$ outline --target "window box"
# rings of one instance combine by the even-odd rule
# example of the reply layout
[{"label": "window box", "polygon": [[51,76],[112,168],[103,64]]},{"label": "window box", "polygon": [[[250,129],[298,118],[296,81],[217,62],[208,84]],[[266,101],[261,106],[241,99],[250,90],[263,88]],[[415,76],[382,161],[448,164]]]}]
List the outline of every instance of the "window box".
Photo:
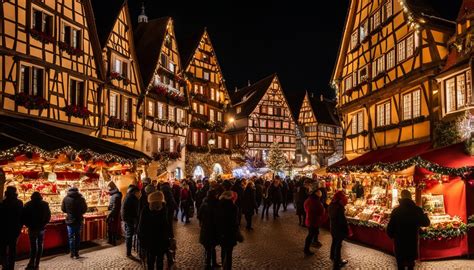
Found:
[{"label": "window box", "polygon": [[192,98],[201,102],[207,102],[208,100],[208,99],[205,95],[198,93],[191,93],[191,96]]},{"label": "window box", "polygon": [[85,107],[76,105],[67,105],[63,110],[65,111],[67,116],[72,117],[80,118],[85,119],[89,118],[92,113]]},{"label": "window box", "polygon": [[172,160],[176,160],[181,158],[181,156],[180,152],[174,152],[164,151],[160,151],[162,152],[154,153],[152,154],[153,160],[155,161],[166,160],[164,159]]},{"label": "window box", "polygon": [[351,49],[349,52],[350,53],[352,53],[356,51],[360,48],[361,44],[362,43],[358,43],[352,48]]},{"label": "window box", "polygon": [[83,54],[83,50],[79,48],[75,48],[65,42],[59,41],[58,44],[60,50],[63,51],[64,51],[70,55],[77,56],[82,56]]},{"label": "window box", "polygon": [[119,81],[123,81],[124,85],[129,85],[130,83],[130,79],[129,79],[123,75],[117,72],[110,72],[109,77],[109,81],[115,80]]},{"label": "window box", "polygon": [[367,136],[369,132],[367,130],[363,130],[362,132],[356,134],[352,134],[347,136],[348,139],[352,139],[357,137],[361,135],[362,136],[366,137]]},{"label": "window box", "polygon": [[185,97],[175,90],[170,91],[168,87],[163,84],[159,84],[155,86],[150,90],[159,96],[167,97],[170,101],[171,100],[180,105],[184,105],[185,101]]},{"label": "window box", "polygon": [[412,119],[407,119],[400,122],[399,125],[400,127],[412,125],[418,123],[424,122],[426,119],[426,117],[422,115]]},{"label": "window box", "polygon": [[49,44],[50,43],[54,44],[55,42],[55,40],[53,36],[47,33],[40,31],[36,29],[30,29],[30,33],[33,38],[45,44]]},{"label": "window box", "polygon": [[13,96],[12,98],[15,102],[16,107],[17,106],[22,106],[30,110],[41,110],[49,108],[50,105],[48,101],[41,96],[37,95],[31,95],[21,92],[23,93],[18,93]]},{"label": "window box", "polygon": [[110,117],[108,121],[107,122],[107,126],[112,128],[119,129],[123,129],[131,131],[134,131],[134,123],[130,121],[126,121],[119,119],[115,117]]},{"label": "window box", "polygon": [[388,125],[376,127],[374,128],[374,132],[381,132],[397,128],[400,126],[397,124],[390,124]]},{"label": "window box", "polygon": [[206,121],[202,119],[196,119],[191,122],[190,127],[200,129],[204,129],[219,132],[223,132],[225,127],[225,123],[223,122],[218,121],[216,122],[210,121]]}]

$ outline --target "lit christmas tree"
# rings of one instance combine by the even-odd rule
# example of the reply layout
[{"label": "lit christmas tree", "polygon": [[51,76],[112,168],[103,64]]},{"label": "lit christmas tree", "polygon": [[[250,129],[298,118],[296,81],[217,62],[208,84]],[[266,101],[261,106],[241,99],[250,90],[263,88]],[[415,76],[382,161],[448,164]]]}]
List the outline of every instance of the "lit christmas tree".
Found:
[{"label": "lit christmas tree", "polygon": [[278,142],[274,142],[271,146],[268,156],[267,163],[268,168],[270,168],[274,173],[282,171],[286,166],[287,164],[287,160],[284,154],[280,148],[280,146]]}]

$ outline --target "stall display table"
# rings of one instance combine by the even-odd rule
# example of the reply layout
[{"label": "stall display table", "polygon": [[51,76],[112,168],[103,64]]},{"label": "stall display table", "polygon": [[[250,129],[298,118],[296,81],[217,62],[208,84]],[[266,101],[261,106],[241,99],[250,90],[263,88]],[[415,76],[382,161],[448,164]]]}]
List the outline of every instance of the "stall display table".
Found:
[{"label": "stall display table", "polygon": [[[64,219],[59,219],[51,221],[46,227],[44,242],[44,250],[54,249],[68,246],[67,228]],[[103,239],[106,237],[106,223],[105,221],[106,215],[90,214],[84,217],[84,223],[81,235],[81,242]],[[23,229],[19,237],[17,244],[17,253],[20,255],[28,254],[30,250],[29,237],[26,229]]]}]

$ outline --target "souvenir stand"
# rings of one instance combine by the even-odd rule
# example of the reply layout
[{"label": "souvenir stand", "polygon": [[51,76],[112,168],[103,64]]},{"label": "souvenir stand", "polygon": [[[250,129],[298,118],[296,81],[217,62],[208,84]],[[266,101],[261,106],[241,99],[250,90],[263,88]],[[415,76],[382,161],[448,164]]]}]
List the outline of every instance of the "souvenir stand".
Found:
[{"label": "souvenir stand", "polygon": [[[353,234],[349,239],[366,244],[393,254],[393,242],[388,236],[385,231],[392,209],[397,206],[400,192],[404,189],[411,191],[414,200],[429,216],[432,225],[420,231],[420,259],[424,260],[454,257],[472,254],[472,249],[468,243],[473,241],[471,229],[472,223],[472,210],[468,206],[468,202],[472,200],[473,190],[470,177],[474,164],[474,159],[462,151],[462,143],[441,149],[434,150],[420,146],[412,147],[409,154],[404,154],[404,148],[398,151],[391,149],[392,154],[385,154],[381,151],[375,154],[381,162],[370,163],[371,159],[364,155],[350,162],[340,163],[327,169],[328,173],[319,177],[325,179],[329,191],[328,198],[337,190],[344,189],[349,198],[349,202],[346,208],[346,215]],[[394,155],[405,159],[382,162],[395,158]],[[363,193],[356,186],[356,182],[360,183]]]}]

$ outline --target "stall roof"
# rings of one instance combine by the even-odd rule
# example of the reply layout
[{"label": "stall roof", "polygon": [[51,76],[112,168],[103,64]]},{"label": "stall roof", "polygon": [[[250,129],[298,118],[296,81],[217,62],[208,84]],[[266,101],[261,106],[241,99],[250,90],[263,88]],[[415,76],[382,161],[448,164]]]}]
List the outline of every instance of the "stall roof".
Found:
[{"label": "stall roof", "polygon": [[392,163],[405,160],[419,155],[427,151],[431,148],[431,143],[427,142],[429,143],[424,143],[413,145],[401,147],[394,147],[382,149],[378,149],[364,154],[356,158],[351,160],[347,160],[338,162],[330,167],[349,166],[353,166],[357,165],[361,166],[374,164],[377,163]]},{"label": "stall roof", "polygon": [[444,167],[455,168],[459,168],[467,166],[474,166],[474,157],[466,153],[465,147],[464,143],[455,144],[448,146],[428,151],[420,155],[421,158]]},{"label": "stall roof", "polygon": [[144,159],[148,161],[152,158],[139,151],[117,144],[108,141],[54,126],[30,119],[12,117],[3,115],[0,115],[0,152],[23,144],[30,144],[47,151],[52,151],[69,146],[77,150],[82,150],[89,149],[100,154],[113,154],[123,158],[133,160]]}]

